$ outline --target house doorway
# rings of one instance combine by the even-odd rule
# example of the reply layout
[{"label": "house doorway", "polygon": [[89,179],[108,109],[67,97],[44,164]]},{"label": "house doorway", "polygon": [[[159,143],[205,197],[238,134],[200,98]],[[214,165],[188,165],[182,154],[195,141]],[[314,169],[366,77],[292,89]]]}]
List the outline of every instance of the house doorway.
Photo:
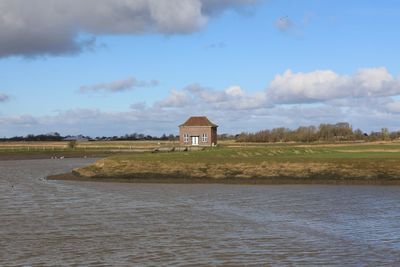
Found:
[{"label": "house doorway", "polygon": [[192,145],[195,146],[199,145],[199,137],[197,136],[193,136],[191,137],[192,139]]}]

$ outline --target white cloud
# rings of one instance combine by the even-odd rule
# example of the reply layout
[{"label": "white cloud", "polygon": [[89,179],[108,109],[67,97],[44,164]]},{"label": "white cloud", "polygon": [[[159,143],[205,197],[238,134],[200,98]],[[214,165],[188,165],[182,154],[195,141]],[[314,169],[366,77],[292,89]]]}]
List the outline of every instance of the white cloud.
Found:
[{"label": "white cloud", "polygon": [[396,113],[400,113],[400,101],[392,101],[394,102],[390,102],[386,104],[386,107],[389,112]]},{"label": "white cloud", "polygon": [[185,107],[189,105],[193,102],[191,98],[187,93],[187,92],[182,91],[178,91],[173,89],[173,91],[172,89],[169,96],[168,96],[164,99],[156,103],[155,106],[162,108],[180,108]]},{"label": "white cloud", "polygon": [[145,112],[140,109],[123,112],[105,112],[98,109],[75,109],[60,111],[54,114],[45,116],[32,116],[28,115],[12,116],[0,116],[0,136],[10,136],[46,133],[50,131],[57,131],[64,135],[74,135],[81,134],[95,136],[104,136],[123,135],[127,133],[139,132],[149,134],[175,133],[178,123],[183,123],[186,116],[183,112],[179,112],[172,110],[164,110],[156,108],[146,108]]},{"label": "white cloud", "polygon": [[183,89],[189,94],[193,95],[195,99],[195,103],[199,103],[200,102],[208,104],[215,103],[219,103],[224,102],[228,100],[228,96],[225,92],[221,91],[214,90],[210,88],[204,87],[198,84],[192,84]]},{"label": "white cloud", "polygon": [[92,36],[103,35],[156,33],[169,34],[187,34],[198,30],[206,25],[210,17],[227,9],[254,4],[256,0],[150,0],[28,0],[0,0],[0,57],[4,57],[16,55],[28,56],[45,55],[53,55],[78,52],[93,45],[95,39],[79,40],[79,36],[83,33]]},{"label": "white cloud", "polygon": [[120,92],[139,87],[151,87],[156,86],[160,83],[158,81],[154,80],[148,82],[146,81],[140,81],[133,77],[128,78],[107,83],[102,83],[91,85],[84,85],[80,87],[79,92],[83,93],[94,92],[102,91],[115,92]]},{"label": "white cloud", "polygon": [[353,75],[340,75],[330,70],[317,71],[306,73],[294,73],[289,70],[282,75],[277,75],[273,81],[269,85],[267,91],[268,98],[275,104],[287,104],[308,103],[326,101],[334,99],[351,97],[355,98],[362,97],[379,97],[396,95],[400,93],[400,80],[396,79],[388,72],[386,68],[381,67],[377,68],[360,69]]},{"label": "white cloud", "polygon": [[353,76],[353,80],[354,96],[386,96],[395,95],[400,92],[400,80],[396,80],[384,67],[378,68],[361,69]]},{"label": "white cloud", "polygon": [[237,86],[232,86],[228,88],[225,91],[225,93],[229,96],[237,97],[241,97],[244,96],[244,92],[241,87]]},{"label": "white cloud", "polygon": [[6,94],[5,93],[1,93],[0,91],[0,103],[3,102],[4,102],[8,101],[10,97]]},{"label": "white cloud", "polygon": [[107,112],[95,109],[79,109],[67,110],[46,116],[33,116],[25,115],[9,117],[0,116],[0,136],[8,136],[46,133],[54,130],[63,134],[81,134],[95,136],[104,136],[123,135],[127,133],[139,132],[154,135],[160,135],[164,133],[178,133],[178,125],[184,122],[190,115],[206,115],[215,123],[219,125],[219,132],[238,133],[245,131],[253,131],[278,127],[296,128],[301,125],[317,125],[321,123],[335,123],[341,121],[347,121],[355,128],[360,128],[366,131],[379,130],[383,127],[388,127],[392,130],[400,130],[400,114],[395,112],[389,113],[381,106],[371,106],[365,102],[357,105],[354,101],[350,106],[340,107],[325,104],[315,105],[305,105],[277,106],[268,108],[242,109],[216,108],[212,106],[190,105],[179,108],[162,108],[158,106],[136,105],[134,109],[124,112]]},{"label": "white cloud", "polygon": [[220,132],[236,133],[278,127],[284,127],[295,128],[301,125],[317,125],[321,123],[334,123],[340,121],[347,121],[355,128],[360,128],[366,131],[379,130],[383,127],[388,127],[392,130],[400,130],[400,120],[399,81],[384,68],[359,69],[354,75],[340,75],[332,71],[317,71],[306,73],[294,73],[289,71],[277,76],[270,84],[267,90],[248,92],[238,85],[219,90],[202,86],[198,84],[192,84],[180,90],[173,89],[169,94],[152,105],[143,102],[139,102],[131,105],[131,109],[125,112],[106,112],[94,109],[78,109],[62,111],[49,116],[33,116],[25,115],[8,117],[0,114],[0,136],[24,135],[31,133],[42,133],[56,131],[66,134],[105,135],[122,135],[126,133],[141,132],[159,136],[164,133],[177,133],[177,126],[190,116],[195,115],[205,115],[220,126]]},{"label": "white cloud", "polygon": [[36,126],[39,124],[38,119],[33,116],[29,115],[15,115],[17,116],[12,116],[4,118],[1,119],[2,124],[9,124],[16,125],[20,127],[29,127]]},{"label": "white cloud", "polygon": [[204,46],[205,49],[214,49],[219,48],[219,49],[227,47],[225,46],[227,45],[223,42],[217,42],[215,43],[210,43]]},{"label": "white cloud", "polygon": [[290,30],[292,27],[293,29],[294,24],[290,19],[289,17],[279,17],[275,22],[275,27],[280,31],[284,32]]},{"label": "white cloud", "polygon": [[146,108],[146,103],[144,102],[137,102],[133,104],[129,107],[133,110],[145,110]]},{"label": "white cloud", "polygon": [[214,109],[219,109],[224,110],[229,109],[238,110],[263,108],[263,107],[267,106],[265,94],[264,92],[257,92],[253,94],[247,94],[241,87],[237,86],[232,86],[222,91],[209,88],[197,84],[193,84],[184,88],[184,92],[191,96],[192,101],[192,105],[197,105]]}]

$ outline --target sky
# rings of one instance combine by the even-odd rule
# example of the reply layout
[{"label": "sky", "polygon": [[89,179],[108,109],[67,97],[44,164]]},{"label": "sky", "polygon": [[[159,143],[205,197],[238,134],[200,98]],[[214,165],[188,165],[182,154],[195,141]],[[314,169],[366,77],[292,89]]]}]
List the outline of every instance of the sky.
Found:
[{"label": "sky", "polygon": [[324,123],[349,122],[354,129],[359,128],[366,132],[379,131],[383,126],[392,131],[400,130],[400,1],[394,0],[131,0],[0,0],[0,137],[7,137],[56,132],[66,135],[112,136],[137,132],[154,135],[178,133],[178,126],[191,116],[208,116],[210,120],[219,125],[219,133],[235,134],[279,127],[293,128]]}]

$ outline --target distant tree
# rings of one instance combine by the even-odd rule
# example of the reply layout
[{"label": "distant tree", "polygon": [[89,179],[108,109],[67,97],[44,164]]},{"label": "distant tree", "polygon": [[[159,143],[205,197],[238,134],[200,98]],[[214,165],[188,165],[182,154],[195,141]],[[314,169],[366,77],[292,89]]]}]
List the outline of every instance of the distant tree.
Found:
[{"label": "distant tree", "polygon": [[69,141],[67,146],[69,147],[67,148],[74,149],[75,149],[77,145],[77,141],[75,140],[70,140],[72,141]]},{"label": "distant tree", "polygon": [[365,140],[366,138],[365,134],[359,129],[356,129],[353,134],[353,140]]},{"label": "distant tree", "polygon": [[160,138],[160,140],[168,140],[168,138],[166,134],[164,133]]},{"label": "distant tree", "polygon": [[171,141],[177,140],[178,139],[175,135],[171,134],[168,135],[168,140]]},{"label": "distant tree", "polygon": [[390,133],[389,132],[388,128],[382,128],[381,130],[381,134],[382,140],[389,140]]}]

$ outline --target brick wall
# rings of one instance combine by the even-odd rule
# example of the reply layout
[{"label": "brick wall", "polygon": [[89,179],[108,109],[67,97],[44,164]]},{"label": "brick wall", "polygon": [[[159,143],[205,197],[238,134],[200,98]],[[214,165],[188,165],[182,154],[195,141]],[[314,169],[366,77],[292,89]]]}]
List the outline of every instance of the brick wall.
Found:
[{"label": "brick wall", "polygon": [[[215,146],[217,143],[217,131],[216,127],[202,126],[181,126],[180,129],[180,144],[186,146],[191,146],[192,144],[192,136],[197,136],[198,138],[199,146],[210,146],[214,143]],[[190,135],[187,143],[184,142],[184,135],[186,134]],[[203,143],[203,134],[207,134],[207,141]]]}]

